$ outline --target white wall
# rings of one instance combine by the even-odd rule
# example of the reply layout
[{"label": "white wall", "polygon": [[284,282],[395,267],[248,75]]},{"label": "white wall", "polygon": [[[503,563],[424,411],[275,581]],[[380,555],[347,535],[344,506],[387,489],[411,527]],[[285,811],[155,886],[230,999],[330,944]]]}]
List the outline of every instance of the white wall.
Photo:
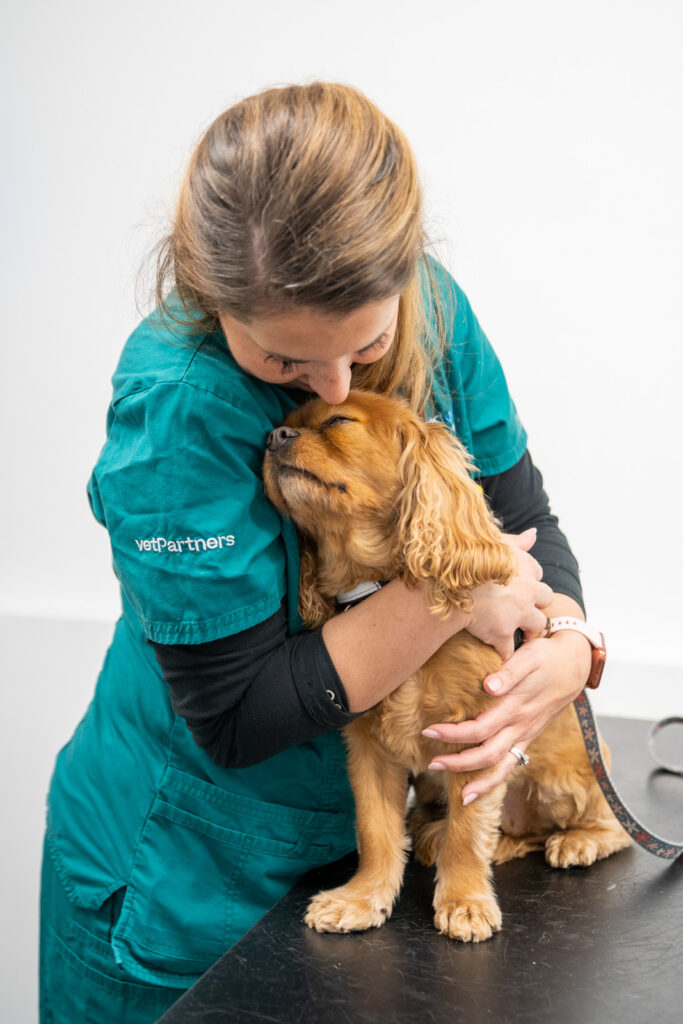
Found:
[{"label": "white wall", "polygon": [[341,6],[303,0],[254,5],[216,0],[124,0],[115,5],[79,0],[6,5],[2,61],[4,122],[2,174],[4,354],[0,408],[5,452],[0,613],[110,621],[119,607],[105,534],[90,517],[83,488],[103,440],[110,377],[123,341],[137,321],[133,287],[141,256],[160,233],[186,156],[203,128],[226,104],[268,85],[321,77],[356,83],[403,126],[416,150],[442,255],[467,292],[503,363],[554,504],[580,558],[592,618],[607,631],[613,656],[622,661],[683,665],[678,629],[681,601],[679,380],[682,360],[683,182],[683,8],[677,0],[536,0],[348,1]]}]

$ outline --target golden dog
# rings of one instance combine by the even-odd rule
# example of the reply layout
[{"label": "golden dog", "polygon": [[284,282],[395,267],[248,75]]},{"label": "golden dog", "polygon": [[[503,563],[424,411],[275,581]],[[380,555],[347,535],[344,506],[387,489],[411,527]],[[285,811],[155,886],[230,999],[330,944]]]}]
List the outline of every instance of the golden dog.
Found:
[{"label": "golden dog", "polygon": [[[405,683],[344,729],[350,779],[356,804],[359,863],[357,874],[344,886],[316,895],[309,907],[305,922],[319,931],[346,932],[381,925],[390,914],[401,884],[410,841],[406,833],[405,811],[408,782],[414,776],[418,803],[409,818],[417,859],[436,866],[435,925],[440,932],[464,941],[484,941],[501,928],[501,914],[492,884],[491,866],[544,847],[547,862],[556,867],[590,864],[628,845],[631,840],[613,816],[592,774],[573,707],[566,708],[529,747],[530,766],[514,772],[508,782],[463,808],[460,794],[464,786],[481,772],[423,772],[437,755],[465,748],[421,736],[421,730],[435,723],[472,719],[495,701],[482,687],[482,679],[502,665],[498,653],[463,630],[451,638]],[[294,411],[273,435],[264,463],[264,478],[269,499],[298,526],[301,546],[300,612],[308,627],[318,627],[336,612],[335,595],[368,580],[425,581],[432,611],[444,616],[453,605],[467,609],[470,590],[488,581],[506,585],[515,573],[515,555],[503,540],[480,489],[469,477],[467,455],[451,434],[439,424],[421,422],[403,402],[371,393],[352,392],[344,403],[333,407],[316,398]]]}]

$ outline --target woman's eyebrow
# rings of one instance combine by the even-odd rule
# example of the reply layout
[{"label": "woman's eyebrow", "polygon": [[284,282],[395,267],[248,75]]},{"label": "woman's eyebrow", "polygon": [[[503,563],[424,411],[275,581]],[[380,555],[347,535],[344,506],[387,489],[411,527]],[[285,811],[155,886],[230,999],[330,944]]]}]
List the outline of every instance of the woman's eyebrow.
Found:
[{"label": "woman's eyebrow", "polygon": [[[278,352],[270,351],[267,354],[272,357],[294,364],[301,364],[313,361],[312,360],[308,360],[293,358]],[[361,349],[357,350],[357,354],[362,354],[370,349],[384,338],[389,330],[388,326],[376,339],[369,343]]]}]

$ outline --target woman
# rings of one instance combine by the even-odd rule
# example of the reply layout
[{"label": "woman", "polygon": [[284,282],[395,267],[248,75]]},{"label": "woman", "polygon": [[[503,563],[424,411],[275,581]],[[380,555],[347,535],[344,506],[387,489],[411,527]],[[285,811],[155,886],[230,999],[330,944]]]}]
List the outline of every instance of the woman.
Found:
[{"label": "woman", "polygon": [[[580,692],[591,668],[589,643],[576,631],[531,641],[513,653],[514,631],[537,636],[550,613],[583,617],[576,564],[549,508],[497,360],[458,286],[424,251],[420,191],[411,150],[399,130],[355,89],[316,83],[266,92],[237,104],[214,121],[195,150],[182,188],[175,223],[159,259],[158,308],[128,339],[114,378],[106,441],[88,487],[93,512],[109,531],[124,606],[91,705],[58,759],[50,793],[43,886],[42,993],[44,1021],[153,1021],[307,871],[354,849],[353,810],[338,729],[393,690],[451,635],[464,627],[496,647],[507,663],[485,686],[501,698],[495,709],[474,722],[439,727],[443,739],[478,744],[466,752],[439,759],[444,769],[488,768],[462,795],[469,800],[497,785],[518,763],[511,746],[523,750],[551,718]],[[404,395],[417,412],[449,423],[472,454],[487,495],[519,554],[519,575],[508,588],[486,585],[475,591],[470,615],[454,610],[445,622],[429,614],[422,591],[394,582],[321,629],[305,634],[297,615],[298,551],[294,530],[266,500],[259,475],[266,436],[308,394],[339,403],[351,386]]]}]

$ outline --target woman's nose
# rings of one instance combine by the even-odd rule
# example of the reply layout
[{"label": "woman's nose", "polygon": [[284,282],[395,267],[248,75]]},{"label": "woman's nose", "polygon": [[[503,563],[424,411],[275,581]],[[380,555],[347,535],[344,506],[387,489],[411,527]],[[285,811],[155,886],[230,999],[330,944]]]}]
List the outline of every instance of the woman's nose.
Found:
[{"label": "woman's nose", "polygon": [[309,373],[307,383],[316,394],[329,404],[339,404],[347,398],[351,387],[351,362],[345,360],[323,366]]}]

